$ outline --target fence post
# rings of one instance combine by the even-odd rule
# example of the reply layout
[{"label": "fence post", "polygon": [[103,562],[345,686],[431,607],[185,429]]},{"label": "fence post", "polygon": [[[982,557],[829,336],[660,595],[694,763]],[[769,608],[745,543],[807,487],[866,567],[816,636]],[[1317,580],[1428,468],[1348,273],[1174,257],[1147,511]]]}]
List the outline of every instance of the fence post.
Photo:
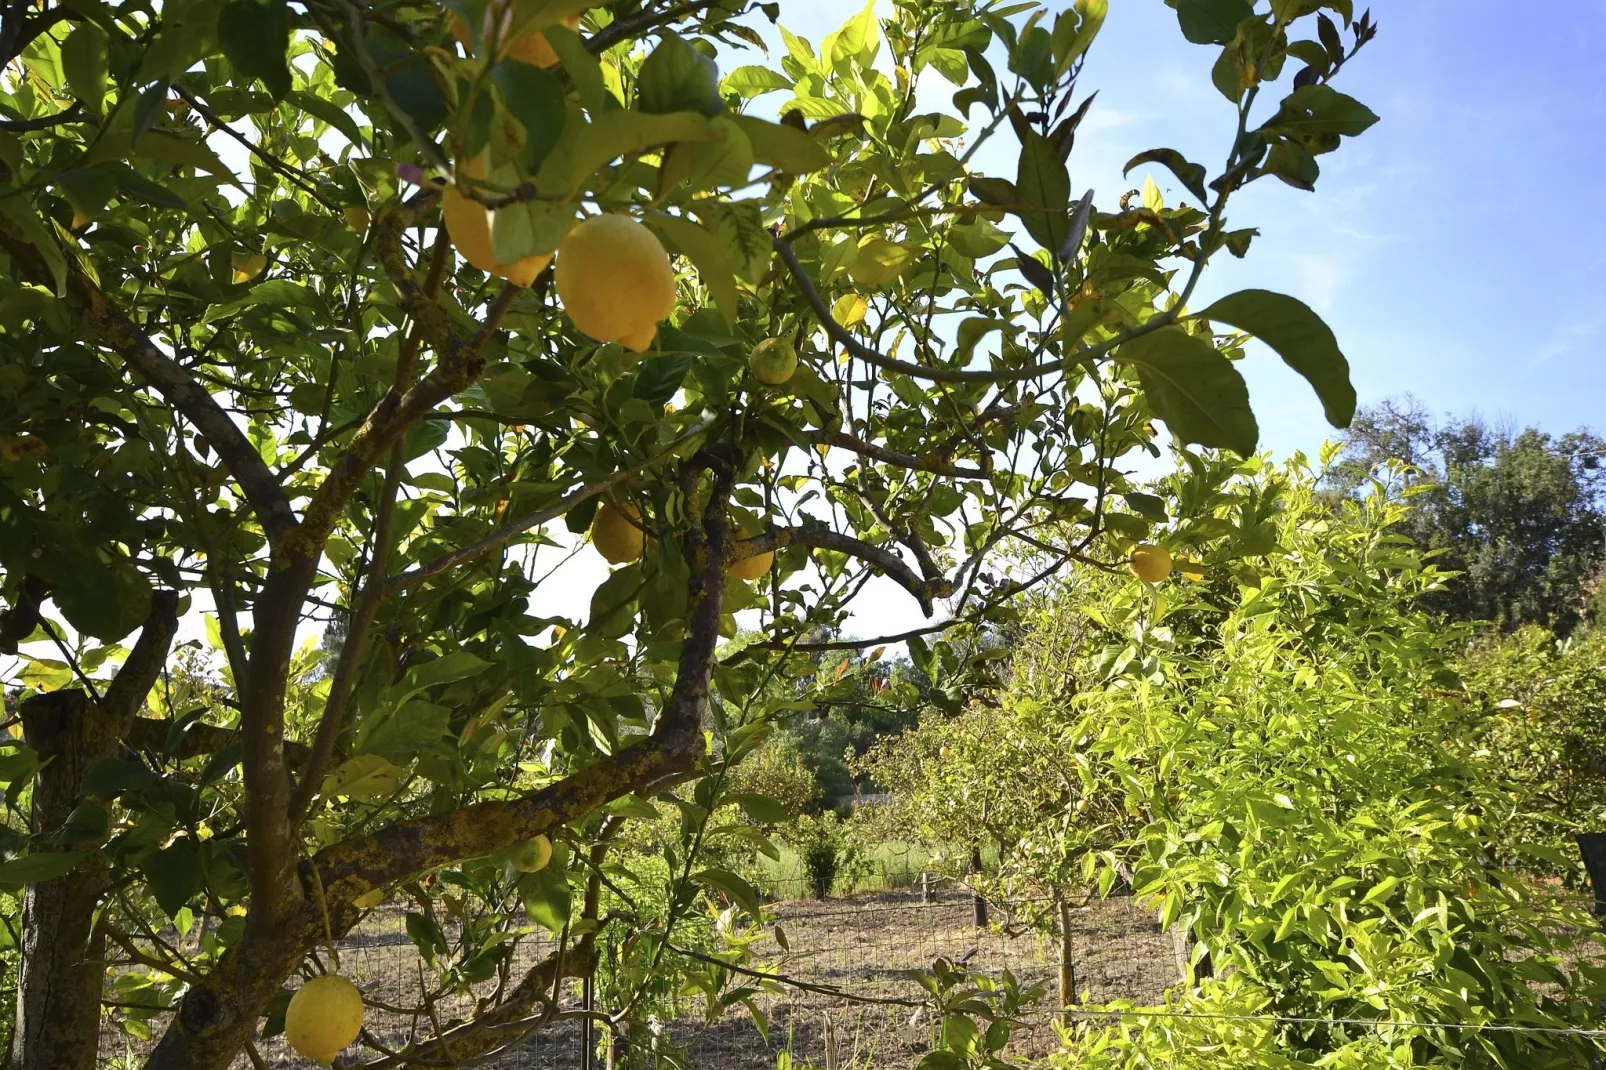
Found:
[{"label": "fence post", "polygon": [[922,871],[920,880],[921,900],[922,904],[930,904],[934,901],[932,875],[926,871]]},{"label": "fence post", "polygon": [[[972,898],[973,924],[976,929],[985,928],[988,924],[988,913],[986,900],[978,893],[973,890]],[[979,846],[972,849],[970,861],[970,872],[973,876],[981,874],[982,866],[981,852]]]},{"label": "fence post", "polygon": [[1575,836],[1575,841],[1580,851],[1589,879],[1595,900],[1594,911],[1597,917],[1606,918],[1606,833],[1583,833]]},{"label": "fence post", "polygon": [[[1060,937],[1059,984],[1060,1008],[1067,1010],[1076,1004],[1076,980],[1075,975],[1071,905],[1062,895],[1056,902],[1059,917]],[[1062,1015],[1065,1026],[1069,1026],[1073,1018],[1068,1012]]]},{"label": "fence post", "polygon": [[587,1014],[581,1020],[581,1041],[580,1064],[581,1070],[592,1070],[594,1047],[594,1023],[590,1015],[594,1008],[594,980],[592,974],[587,974],[582,981],[582,1005]]}]

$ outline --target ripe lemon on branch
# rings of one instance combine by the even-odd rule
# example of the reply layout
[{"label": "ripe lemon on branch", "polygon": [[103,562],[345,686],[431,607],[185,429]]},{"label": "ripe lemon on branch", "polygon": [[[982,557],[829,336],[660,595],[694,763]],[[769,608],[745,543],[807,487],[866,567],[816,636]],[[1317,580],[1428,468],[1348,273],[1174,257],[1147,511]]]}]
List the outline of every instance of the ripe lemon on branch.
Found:
[{"label": "ripe lemon on branch", "polygon": [[509,850],[507,857],[509,862],[516,871],[524,873],[535,873],[545,868],[552,858],[552,846],[548,836],[540,835],[526,840]]},{"label": "ripe lemon on branch", "polygon": [[360,992],[350,981],[338,974],[329,974],[307,981],[292,997],[285,1015],[285,1039],[294,1050],[322,1065],[331,1065],[335,1056],[358,1037],[363,1021],[363,1006]]},{"label": "ripe lemon on branch", "polygon": [[676,298],[675,276],[666,251],[651,230],[625,215],[605,214],[587,219],[568,233],[559,247],[555,274],[556,290],[572,322],[582,333],[600,342],[617,342],[636,353],[650,348],[657,333],[657,324],[672,313]]},{"label": "ripe lemon on branch", "polygon": [[642,554],[645,544],[645,534],[639,526],[640,511],[630,502],[604,504],[597,512],[593,520],[590,532],[593,545],[610,564],[621,564],[638,559]]},{"label": "ripe lemon on branch", "polygon": [[[491,275],[503,278],[517,286],[528,287],[552,259],[551,253],[524,257],[510,264],[499,263],[494,255],[491,240],[493,212],[454,185],[444,190],[442,202],[443,221],[448,234],[459,253],[473,266]],[[458,173],[472,180],[485,178],[486,161],[483,155],[459,165]]]},{"label": "ripe lemon on branch", "polygon": [[1161,582],[1169,576],[1173,567],[1173,560],[1171,554],[1161,547],[1151,544],[1141,544],[1133,549],[1128,565],[1128,570],[1136,577],[1146,583],[1153,584]]},{"label": "ripe lemon on branch", "polygon": [[[499,56],[545,68],[556,66],[561,61],[544,35],[536,30],[512,37],[515,4],[508,0],[495,0],[487,6],[482,24],[481,39],[482,43],[495,36],[499,44]],[[467,24],[455,13],[448,13],[448,30],[469,55],[474,55],[474,50]],[[582,17],[576,14],[563,18],[563,25],[572,30],[578,29]]]},{"label": "ripe lemon on branch", "polygon": [[774,551],[767,551],[740,559],[730,564],[727,569],[727,575],[738,580],[749,581],[756,580],[769,572],[774,558]]}]

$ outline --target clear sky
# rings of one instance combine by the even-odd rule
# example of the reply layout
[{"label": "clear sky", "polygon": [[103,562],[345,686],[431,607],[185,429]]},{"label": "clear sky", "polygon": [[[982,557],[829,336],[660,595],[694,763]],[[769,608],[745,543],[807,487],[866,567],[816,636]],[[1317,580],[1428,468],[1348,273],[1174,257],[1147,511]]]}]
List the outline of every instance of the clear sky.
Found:
[{"label": "clear sky", "polygon": [[[1229,222],[1262,230],[1245,262],[1223,257],[1202,282],[1202,299],[1252,285],[1303,298],[1328,320],[1349,359],[1362,404],[1412,392],[1434,412],[1471,413],[1559,432],[1587,424],[1606,429],[1606,299],[1599,292],[1606,259],[1606,3],[1602,0],[1379,0],[1371,7],[1380,32],[1334,83],[1372,108],[1382,121],[1320,162],[1324,171],[1313,194],[1265,179],[1233,198]],[[1083,71],[1082,89],[1100,91],[1070,159],[1074,191],[1094,188],[1101,209],[1143,180],[1142,167],[1123,181],[1119,169],[1129,157],[1151,147],[1173,147],[1218,173],[1232,132],[1233,108],[1208,82],[1217,48],[1187,44],[1162,0],[1109,0],[1109,16]],[[1308,387],[1265,351],[1245,365],[1265,447],[1279,453],[1317,447],[1329,430]],[[860,7],[851,0],[782,1],[782,23],[816,43]],[[983,168],[1012,177],[1014,144],[1007,134],[981,158]],[[1152,169],[1169,203],[1188,198],[1167,171]],[[1282,93],[1266,93],[1270,109]]]}]

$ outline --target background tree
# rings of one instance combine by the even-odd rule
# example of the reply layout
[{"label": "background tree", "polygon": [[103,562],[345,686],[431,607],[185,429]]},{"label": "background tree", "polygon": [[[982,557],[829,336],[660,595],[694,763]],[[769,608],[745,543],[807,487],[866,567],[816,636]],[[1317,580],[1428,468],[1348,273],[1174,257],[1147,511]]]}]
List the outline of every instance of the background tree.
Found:
[{"label": "background tree", "polygon": [[1394,458],[1411,466],[1417,497],[1403,529],[1423,548],[1441,551],[1440,564],[1459,573],[1428,604],[1458,619],[1493,621],[1508,630],[1533,621],[1566,636],[1587,615],[1606,554],[1606,440],[1585,429],[1555,437],[1530,427],[1519,432],[1491,426],[1476,418],[1435,423],[1418,402],[1408,399],[1359,410],[1346,439],[1347,465],[1334,471],[1340,487],[1355,488],[1363,474]]},{"label": "background tree", "polygon": [[[725,992],[723,968],[677,951],[680,926],[718,901],[733,942],[760,912],[750,887],[703,857],[734,766],[787,710],[767,685],[816,672],[810,634],[840,626],[871,575],[887,576],[936,621],[922,635],[1003,613],[1012,596],[1072,562],[1114,570],[1163,517],[1122,466],[1166,427],[1177,440],[1252,453],[1258,434],[1236,358],[1254,333],[1308,379],[1338,426],[1355,406],[1345,361],[1326,326],[1294,297],[1251,289],[1195,310],[1189,303],[1212,257],[1245,254],[1255,231],[1227,219],[1233,193],[1270,175],[1309,189],[1323,155],[1376,120],[1330,82],[1375,30],[1347,1],[1181,6],[1182,32],[1219,49],[1215,85],[1226,99],[1219,173],[1158,148],[1131,161],[1170,169],[1197,204],[1072,195],[1066,162],[1091,99],[1075,83],[1105,13],[1099,0],[1061,10],[902,2],[883,23],[869,6],[818,47],[789,34],[778,66],[715,67],[779,5],[454,0],[444,6],[323,0],[177,0],[153,6],[77,0],[4,6],[0,118],[0,544],[6,649],[22,658],[24,740],[5,744],[8,797],[23,808],[4,834],[0,884],[27,889],[28,951],[81,965],[100,956],[174,1005],[147,1066],[221,1070],[282,1024],[287,982],[329,967],[315,952],[388,897],[412,906],[411,934],[436,991],[452,991],[503,968],[531,917],[554,932],[560,947],[469,1020],[426,1031],[376,1061],[390,1066],[465,1061],[564,1018],[560,983],[616,956],[607,1027],[635,1030],[652,998],[694,976],[705,992]],[[18,1065],[88,1070],[95,1058],[95,986],[38,988],[25,962],[13,1052]],[[591,539],[616,567],[583,607],[544,586],[557,524]],[[621,875],[608,867],[624,822],[659,819],[654,796],[678,811],[656,865]],[[204,700],[170,671],[175,617],[198,613],[217,656]],[[971,173],[975,148],[1005,128],[1021,143],[1014,179]],[[1046,554],[1040,573],[1010,579],[991,566],[999,549],[1023,541]],[[800,358],[784,385],[772,361],[750,373],[751,351],[777,338]],[[767,91],[789,92],[775,123],[743,107]],[[553,848],[539,873],[513,862],[539,836]],[[182,948],[146,937],[169,924],[205,937]],[[928,111],[934,77],[957,88],[951,108]],[[1274,107],[1255,104],[1285,71],[1294,83]],[[750,614],[761,640],[735,643],[737,613]]]}]

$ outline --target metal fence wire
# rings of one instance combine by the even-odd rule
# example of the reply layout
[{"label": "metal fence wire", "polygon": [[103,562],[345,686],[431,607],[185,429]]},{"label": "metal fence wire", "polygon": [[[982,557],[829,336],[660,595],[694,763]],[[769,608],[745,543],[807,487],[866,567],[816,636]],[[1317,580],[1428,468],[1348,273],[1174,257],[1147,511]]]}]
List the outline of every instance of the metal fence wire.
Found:
[{"label": "metal fence wire", "polygon": [[[576,1019],[548,1025],[475,1064],[502,1070],[631,1070],[635,1068],[705,1068],[709,1070],[785,1070],[804,1067],[862,1070],[913,1066],[932,1045],[936,1024],[921,1007],[927,994],[909,974],[943,957],[997,980],[1007,971],[1025,988],[1041,985],[1043,996],[1020,1014],[1006,1054],[1019,1060],[1042,1056],[1060,1046],[1054,1023],[1075,1019],[1081,1012],[1059,1008],[1060,985],[1068,983],[1091,1017],[1109,1018],[1099,1005],[1117,1001],[1155,1007],[1181,978],[1178,948],[1147,907],[1131,898],[1079,901],[1069,910],[1069,944],[1056,931],[1011,923],[1024,908],[1041,915],[1044,901],[990,904],[988,928],[976,927],[974,898],[962,886],[890,887],[821,901],[783,897],[794,890],[769,881],[775,927],[754,948],[761,973],[772,969],[784,983],[761,985],[750,1004],[709,1018],[703,997],[691,991],[659,997],[647,1027],[620,1039]],[[434,1020],[419,1008],[426,975],[400,910],[377,910],[338,944],[341,971],[365,993],[367,1038],[392,1051],[433,1034],[436,1024],[470,1019],[495,984],[434,1002]],[[102,1058],[110,1066],[137,1066],[155,1042],[124,1032],[112,1007],[103,1030]],[[555,949],[552,934],[538,931],[516,943],[505,968],[514,981]],[[269,1067],[309,1066],[277,1038],[257,1042],[258,1057]],[[559,1007],[608,1013],[618,1008],[586,1004],[593,994],[578,982],[569,982],[560,993]],[[345,1066],[384,1065],[383,1050],[355,1045],[342,1057]],[[166,1023],[159,1018],[147,1023],[155,1037]],[[235,1067],[252,1067],[243,1055]]]}]

